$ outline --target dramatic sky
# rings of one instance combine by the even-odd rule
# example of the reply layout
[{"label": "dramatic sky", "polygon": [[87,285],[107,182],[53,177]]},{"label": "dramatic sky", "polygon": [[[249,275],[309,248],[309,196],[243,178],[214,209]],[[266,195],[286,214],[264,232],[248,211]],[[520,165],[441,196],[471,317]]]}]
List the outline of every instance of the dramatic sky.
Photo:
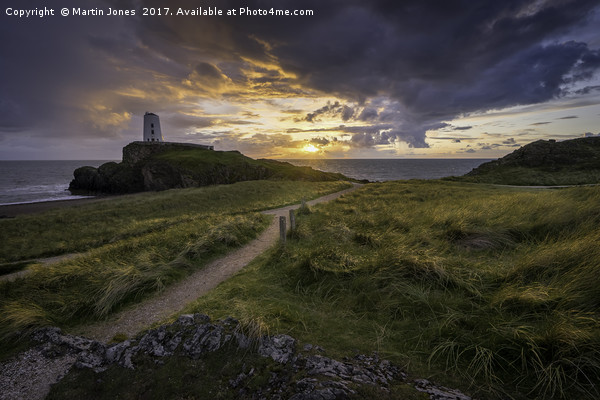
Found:
[{"label": "dramatic sky", "polygon": [[[146,110],[160,115],[164,140],[215,145],[215,150],[238,150],[253,157],[290,158],[378,158],[411,157],[496,158],[534,140],[554,138],[558,140],[600,134],[600,8],[598,0],[213,0],[57,0],[49,1],[3,0],[0,21],[0,159],[120,159],[123,145],[141,139],[143,114]],[[311,10],[313,15],[295,16],[176,16],[177,8],[189,9],[215,7],[227,14],[228,10]],[[54,9],[54,16],[17,17],[14,10],[33,10],[45,7]],[[142,16],[143,7],[168,7],[173,15]],[[61,8],[89,10],[105,15],[61,15]],[[108,8],[135,11],[133,16],[107,16]]]}]

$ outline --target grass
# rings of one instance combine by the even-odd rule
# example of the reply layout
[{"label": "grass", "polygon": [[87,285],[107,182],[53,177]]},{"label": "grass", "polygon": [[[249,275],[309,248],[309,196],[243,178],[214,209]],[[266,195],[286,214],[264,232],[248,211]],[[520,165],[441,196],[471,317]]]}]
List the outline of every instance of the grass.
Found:
[{"label": "grass", "polygon": [[125,305],[157,292],[201,267],[214,258],[244,244],[255,237],[268,225],[269,219],[256,211],[299,202],[346,188],[347,184],[341,182],[325,183],[279,182],[252,181],[230,185],[124,196],[106,201],[2,221],[0,227],[4,235],[1,252],[3,259],[29,259],[33,257],[73,252],[84,252],[79,256],[48,266],[31,266],[32,272],[15,282],[0,282],[0,338],[7,340],[36,327],[48,325],[56,325],[64,328],[104,318]]},{"label": "grass", "polygon": [[518,166],[505,166],[493,169],[479,175],[456,177],[449,179],[466,182],[487,183],[509,185],[529,185],[542,186],[565,185],[580,185],[591,184],[600,182],[600,170],[596,168],[575,168],[564,167],[558,171],[545,168],[538,168]]},{"label": "grass", "polygon": [[[590,399],[599,397],[600,367],[600,187],[582,187],[554,190],[540,190],[437,181],[412,181],[371,184],[329,203],[303,209],[297,216],[297,229],[290,233],[285,247],[275,246],[250,265],[184,311],[207,313],[214,319],[234,316],[249,330],[258,334],[288,333],[303,343],[323,345],[330,356],[339,357],[376,351],[382,356],[406,367],[411,374],[460,388],[480,398],[551,398]],[[196,196],[221,200],[228,207],[188,205],[195,213],[159,208],[153,218],[170,218],[178,222],[150,230],[153,222],[140,221],[143,234],[127,233],[92,250],[84,259],[65,262],[59,269],[40,269],[25,280],[0,285],[0,326],[4,333],[42,324],[65,325],[100,318],[130,301],[154,291],[203,263],[198,261],[243,242],[262,227],[261,217],[253,212],[264,206],[265,196],[244,194],[235,206],[239,188],[233,185],[230,192],[198,191]],[[193,397],[194,368],[193,361],[175,360],[165,368],[150,365],[139,370],[129,393],[135,398],[145,388],[151,392],[162,390],[160,382],[176,382],[173,393]],[[279,203],[289,203],[289,187],[283,182],[266,182],[259,185],[282,185]],[[64,390],[105,377],[73,377]],[[232,364],[230,358],[222,358],[209,370],[220,371]],[[215,378],[206,382],[207,391],[223,387]],[[398,387],[389,396],[393,398],[406,389]],[[122,378],[111,378],[121,388]],[[120,375],[119,369],[106,374]],[[186,196],[192,192],[172,192]],[[163,245],[162,241],[180,246]]]},{"label": "grass", "polygon": [[238,275],[192,305],[187,311],[209,313],[214,319],[231,315],[266,331],[288,333],[304,342],[322,345],[331,353],[340,357],[377,350],[383,356],[408,367],[410,372],[465,389],[482,398],[597,398],[600,379],[600,245],[600,187],[584,187],[545,191],[434,181],[376,183],[298,216],[296,231],[291,233],[285,248],[274,248]]},{"label": "grass", "polygon": [[544,186],[596,184],[600,183],[600,168],[598,161],[600,154],[600,140],[596,137],[588,137],[561,141],[557,142],[553,140],[539,140],[528,144],[520,148],[500,159],[484,163],[469,173],[461,177],[454,177],[449,179],[466,182],[489,183],[495,184]]},{"label": "grass", "polygon": [[309,199],[344,188],[348,185],[340,182],[322,182],[318,183],[279,181],[254,181],[225,185],[211,186],[203,188],[179,189],[155,193],[151,192],[122,196],[95,203],[53,210],[40,215],[26,215],[13,219],[0,220],[0,231],[2,235],[0,242],[0,263],[7,263],[41,257],[46,257],[68,253],[85,251],[122,240],[162,231],[178,224],[182,221],[202,215],[228,213],[248,213],[299,202],[303,198]]},{"label": "grass", "polygon": [[171,149],[157,155],[154,158],[182,168],[201,179],[218,179],[229,182],[249,179],[253,176],[262,176],[271,180],[314,181],[326,181],[353,180],[338,173],[325,172],[306,167],[295,166],[290,163],[267,159],[254,159],[247,157],[236,151],[218,151],[181,147]]}]

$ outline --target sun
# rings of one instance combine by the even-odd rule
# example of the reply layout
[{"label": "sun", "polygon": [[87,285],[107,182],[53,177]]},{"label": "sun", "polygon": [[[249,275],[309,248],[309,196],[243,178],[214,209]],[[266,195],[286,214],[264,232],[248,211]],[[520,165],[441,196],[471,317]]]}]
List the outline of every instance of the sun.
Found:
[{"label": "sun", "polygon": [[319,151],[319,148],[318,148],[312,144],[306,144],[308,145],[304,146],[303,151],[311,153],[314,153]]}]

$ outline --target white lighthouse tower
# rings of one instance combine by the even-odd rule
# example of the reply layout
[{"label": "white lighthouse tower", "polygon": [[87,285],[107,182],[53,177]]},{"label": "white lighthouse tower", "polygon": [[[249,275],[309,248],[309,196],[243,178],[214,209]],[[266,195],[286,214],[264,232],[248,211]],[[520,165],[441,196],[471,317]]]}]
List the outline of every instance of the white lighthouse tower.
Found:
[{"label": "white lighthouse tower", "polygon": [[163,139],[160,125],[159,116],[153,113],[146,112],[144,116],[143,142],[163,142]]}]

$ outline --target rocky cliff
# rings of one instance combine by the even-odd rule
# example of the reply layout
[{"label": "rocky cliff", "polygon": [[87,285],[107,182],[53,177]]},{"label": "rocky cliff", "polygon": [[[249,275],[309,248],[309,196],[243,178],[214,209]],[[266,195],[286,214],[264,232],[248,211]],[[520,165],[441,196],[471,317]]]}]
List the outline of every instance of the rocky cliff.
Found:
[{"label": "rocky cliff", "polygon": [[266,179],[277,179],[315,181],[326,181],[348,179],[342,175],[317,171],[307,167],[297,167],[288,163],[271,160],[254,160],[236,151],[214,151],[204,146],[175,143],[157,143],[133,142],[123,148],[123,159],[121,163],[109,162],[97,168],[87,166],[76,169],[69,188],[72,193],[83,194],[118,194],[222,184],[234,183],[240,181]]},{"label": "rocky cliff", "polygon": [[476,182],[518,185],[567,185],[600,183],[600,137],[589,137],[558,142],[553,140],[539,140],[526,145],[500,159],[485,163],[465,175],[462,179],[468,181]]}]

